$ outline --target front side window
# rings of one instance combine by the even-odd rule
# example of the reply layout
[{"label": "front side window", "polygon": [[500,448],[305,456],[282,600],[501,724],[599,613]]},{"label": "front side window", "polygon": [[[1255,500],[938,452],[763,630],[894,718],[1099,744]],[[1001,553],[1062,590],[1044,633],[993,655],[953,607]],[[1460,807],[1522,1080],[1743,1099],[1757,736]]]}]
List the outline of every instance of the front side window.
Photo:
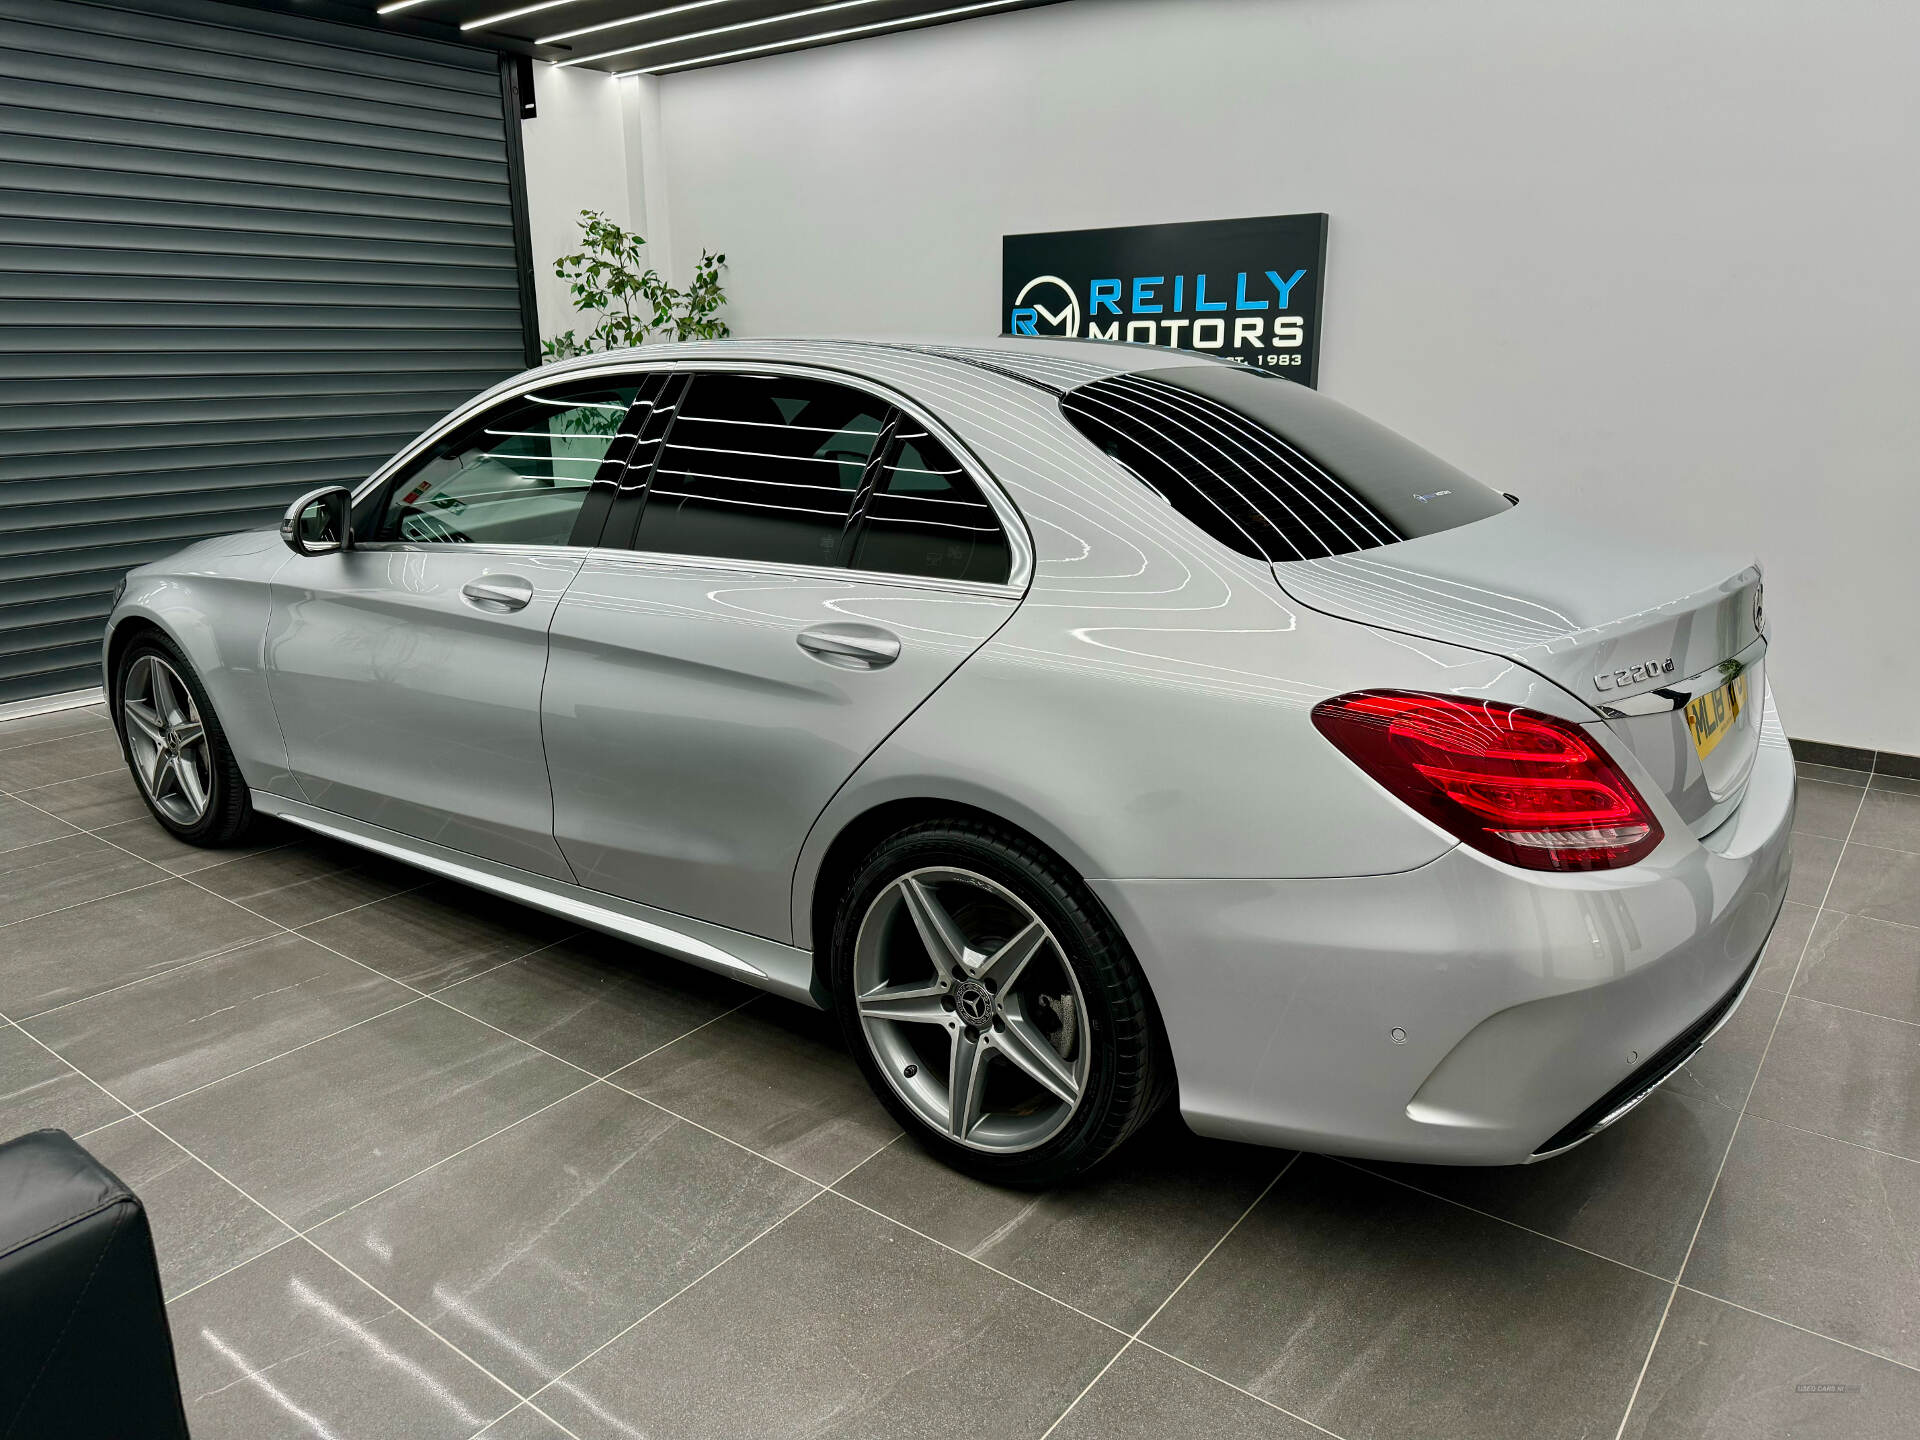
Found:
[{"label": "front side window", "polygon": [[850,560],[855,569],[937,578],[1001,583],[1008,578],[1011,562],[1007,540],[990,505],[950,451],[915,422],[903,419],[889,460],[860,519]]},{"label": "front side window", "polygon": [[1243,554],[1274,562],[1314,559],[1365,550],[1456,527],[1506,510],[1506,498],[1383,427],[1301,385],[1237,365],[1191,365],[1107,377],[1066,392],[1061,410],[1078,429],[1214,538]]},{"label": "front side window", "polygon": [[638,550],[762,562],[832,565],[891,407],[876,397],[834,382],[780,375],[702,373],[695,375],[667,435],[649,486],[633,546]]},{"label": "front side window", "polygon": [[565,545],[572,542],[576,519],[601,466],[621,458],[614,450],[638,385],[599,381],[545,387],[513,399],[449,438],[380,490],[372,515],[356,518],[356,529],[365,540],[441,544],[506,544]]}]

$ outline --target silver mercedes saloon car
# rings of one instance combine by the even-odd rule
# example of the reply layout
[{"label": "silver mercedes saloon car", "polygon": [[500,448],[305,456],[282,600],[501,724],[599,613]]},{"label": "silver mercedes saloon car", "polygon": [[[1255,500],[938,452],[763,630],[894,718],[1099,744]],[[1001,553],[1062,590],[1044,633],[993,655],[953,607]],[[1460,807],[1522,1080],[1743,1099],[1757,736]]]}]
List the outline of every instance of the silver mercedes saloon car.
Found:
[{"label": "silver mercedes saloon car", "polygon": [[870,1084],[899,1121],[948,1162],[1008,1183],[1051,1183],[1096,1165],[1169,1101],[1198,1133],[1359,1156],[1489,1166],[1551,1157],[1620,1117],[1685,1061],[1741,1001],[1787,889],[1795,771],[1766,687],[1761,571],[1749,558],[1666,548],[1649,532],[1610,537],[1485,485],[1302,385],[1190,353],[1069,341],[792,341],[665,345],[597,355],[523,374],[462,405],[361,484],[309,493],[271,530],[205,541],[130,574],[107,625],[105,679],[128,761],[158,822],[189,843],[223,845],[267,814],[835,1012]]}]

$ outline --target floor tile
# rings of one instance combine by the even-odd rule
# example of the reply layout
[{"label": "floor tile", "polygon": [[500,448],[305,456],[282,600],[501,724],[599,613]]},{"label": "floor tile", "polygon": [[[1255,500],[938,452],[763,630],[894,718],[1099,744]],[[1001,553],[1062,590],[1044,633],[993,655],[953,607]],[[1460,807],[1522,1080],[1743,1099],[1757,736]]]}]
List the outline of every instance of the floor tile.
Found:
[{"label": "floor tile", "polygon": [[1920,1161],[1920,1025],[1821,1004],[1796,997],[1788,999],[1749,1104],[1751,1113]]},{"label": "floor tile", "polygon": [[1787,898],[1792,901],[1817,906],[1824,902],[1843,844],[1837,840],[1795,831],[1792,837],[1793,855]]},{"label": "floor tile", "polygon": [[195,1440],[276,1440],[280,1437],[328,1437],[332,1440],[465,1440],[516,1406],[516,1397],[303,1240],[280,1247],[187,1295],[169,1309],[185,1404]]},{"label": "floor tile", "polygon": [[21,847],[34,845],[74,833],[74,827],[55,816],[11,796],[0,795],[0,856]]},{"label": "floor tile", "polygon": [[1622,1413],[1670,1291],[1666,1283],[1329,1160],[1305,1155],[1189,1281],[1144,1333],[1145,1340],[1351,1440],[1404,1436],[1531,1440],[1610,1434]]},{"label": "floor tile", "polygon": [[608,937],[593,935],[556,944],[440,992],[441,1000],[597,1074],[610,1073],[747,1001],[755,993],[734,982]]},{"label": "floor tile", "polygon": [[247,1261],[291,1237],[292,1232],[139,1117],[126,1119],[88,1135],[82,1145],[135,1192],[148,1212],[165,1295],[173,1297]]},{"label": "floor tile", "polygon": [[556,1424],[534,1409],[523,1405],[481,1432],[473,1440],[568,1440],[567,1433]]},{"label": "floor tile", "polygon": [[1858,787],[1802,777],[1798,783],[1794,827],[1796,831],[1844,841],[1860,809],[1864,791]]},{"label": "floor tile", "polygon": [[1754,989],[1786,993],[1819,911],[1817,906],[1788,901],[1784,904],[1766,944],[1754,981]]},{"label": "floor tile", "polygon": [[1850,840],[1858,843],[1920,853],[1920,783],[1906,780],[1877,777],[1865,794]]},{"label": "floor tile", "polygon": [[1849,843],[1826,905],[1828,909],[1911,926],[1920,926],[1920,854]]},{"label": "floor tile", "polygon": [[1619,1261],[1671,1278],[1677,1275],[1738,1118],[1737,1108],[1662,1088],[1615,1125],[1569,1153],[1531,1166],[1485,1167],[1369,1166],[1384,1174]]},{"label": "floor tile", "polygon": [[1867,771],[1803,761],[1796,761],[1796,770],[1801,780],[1815,780],[1846,785],[1864,789],[1871,778]]},{"label": "floor tile", "polygon": [[568,1098],[484,1143],[340,1216],[314,1233],[317,1243],[515,1389],[527,1394],[570,1367],[818,1192],[816,1186],[604,1084]]},{"label": "floor tile", "polygon": [[44,786],[19,793],[21,798],[78,828],[91,830],[142,818],[152,821],[152,815],[141,798],[132,775],[122,768],[93,776]]},{"label": "floor tile", "polygon": [[927,1154],[909,1138],[891,1145],[836,1186],[842,1193],[1127,1332],[1141,1325],[1246,1209],[1289,1157],[1287,1152],[1199,1140],[1170,1116],[1126,1148],[1106,1169],[1079,1185],[1044,1193],[1001,1188],[968,1178]]},{"label": "floor tile", "polygon": [[143,813],[141,817],[94,831],[100,839],[145,859],[176,875],[188,874],[291,843],[299,833],[272,818],[258,816],[242,844],[217,848],[196,846],[175,839],[158,821]]},{"label": "floor tile", "polygon": [[1822,915],[1811,940],[1794,993],[1836,1005],[1920,1023],[1920,929],[1829,911]]},{"label": "floor tile", "polygon": [[37,844],[0,852],[0,927],[164,879],[164,873],[140,859],[82,833],[72,832]]},{"label": "floor tile", "polygon": [[1910,1440],[1920,1411],[1920,1374],[1683,1288],[1676,1296],[1624,1430],[1624,1440]]},{"label": "floor tile", "polygon": [[110,729],[97,729],[60,738],[0,750],[0,790],[15,793],[122,768],[125,764],[117,735]]},{"label": "floor tile", "polygon": [[307,1227],[553,1102],[582,1083],[580,1072],[431,1001],[418,1002],[161,1106],[153,1114],[153,1122],[296,1227]]},{"label": "floor tile", "polygon": [[8,959],[0,969],[0,1010],[17,1020],[228,950],[273,932],[273,925],[177,879],[164,879],[157,884],[24,921],[1,931]]},{"label": "floor tile", "polygon": [[111,725],[103,705],[89,705],[0,721],[0,751],[91,731],[110,730]]},{"label": "floor tile", "polygon": [[614,1082],[826,1184],[869,1157],[900,1131],[874,1097],[841,1042],[836,1023],[831,1015],[768,998],[716,1021],[611,1076]]},{"label": "floor tile", "polygon": [[623,1417],[640,1419],[650,1440],[785,1436],[942,1440],[959,1433],[976,1440],[1037,1436],[1087,1386],[1124,1339],[1113,1332],[829,1193],[819,1198],[536,1398],[543,1409],[585,1440],[629,1440],[636,1430]]},{"label": "floor tile", "polygon": [[1780,993],[1754,988],[1715,1035],[1661,1086],[1662,1091],[1707,1099],[1737,1111],[1743,1107],[1785,998]]},{"label": "floor tile", "polygon": [[1325,1440],[1323,1432],[1144,1345],[1131,1345],[1051,1433],[1049,1440],[1171,1440],[1175,1437],[1203,1437],[1207,1440]]},{"label": "floor tile", "polygon": [[1688,1286],[1911,1365],[1920,1363],[1920,1264],[1913,1237],[1920,1232],[1920,1165],[1749,1115],[1743,1120],[1683,1278]]},{"label": "floor tile", "polygon": [[346,845],[309,839],[233,860],[195,872],[193,882],[290,928],[298,928],[422,884],[427,876],[414,868]]},{"label": "floor tile", "polygon": [[31,1019],[23,1026],[135,1109],[154,1105],[414,999],[413,992],[301,937],[281,933],[217,956]]},{"label": "floor tile", "polygon": [[0,1025],[0,1142],[34,1130],[48,1128],[61,1129],[76,1137],[126,1116],[126,1108],[22,1032],[9,1025]]},{"label": "floor tile", "polygon": [[429,990],[452,984],[565,937],[575,928],[553,917],[451,882],[435,881],[413,890],[314,924],[308,931],[316,940],[417,988]]}]

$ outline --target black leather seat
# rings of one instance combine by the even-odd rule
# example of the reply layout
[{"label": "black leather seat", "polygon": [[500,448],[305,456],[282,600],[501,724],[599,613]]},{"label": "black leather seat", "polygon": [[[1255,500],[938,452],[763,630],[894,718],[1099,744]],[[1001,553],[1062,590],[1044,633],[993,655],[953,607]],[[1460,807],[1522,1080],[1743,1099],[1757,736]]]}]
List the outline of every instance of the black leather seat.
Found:
[{"label": "black leather seat", "polygon": [[127,1187],[64,1132],[46,1129],[0,1145],[0,1371],[0,1440],[184,1440],[188,1436],[151,1234],[143,1206]]}]

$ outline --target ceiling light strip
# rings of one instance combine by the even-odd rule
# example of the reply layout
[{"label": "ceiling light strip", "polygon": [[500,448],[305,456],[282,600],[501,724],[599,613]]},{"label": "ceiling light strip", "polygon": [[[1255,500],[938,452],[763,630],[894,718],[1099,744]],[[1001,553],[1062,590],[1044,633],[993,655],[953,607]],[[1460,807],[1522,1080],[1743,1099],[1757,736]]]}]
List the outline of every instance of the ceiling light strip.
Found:
[{"label": "ceiling light strip", "polygon": [[538,0],[538,3],[529,4],[507,11],[464,22],[459,26],[463,32],[492,27],[524,16],[541,12],[563,5],[576,3],[576,0]]},{"label": "ceiling light strip", "polygon": [[982,0],[980,2],[923,14],[905,16],[883,21],[670,62],[656,67],[639,66],[616,74],[666,74],[698,66],[773,52],[796,49],[855,36],[893,30],[1029,3],[1029,0]]},{"label": "ceiling light strip", "polygon": [[710,8],[715,4],[736,4],[738,0],[688,0],[688,2],[650,11],[633,14],[540,38],[538,44],[553,44],[606,30],[650,22],[692,11]]},{"label": "ceiling light strip", "polygon": [[833,0],[833,2],[812,7],[634,44],[559,62],[561,66],[571,66],[712,37],[879,3],[884,0]]},{"label": "ceiling light strip", "polygon": [[376,14],[384,15],[408,9],[420,4],[428,3],[428,0],[389,0],[389,3],[382,4],[377,7]]}]

